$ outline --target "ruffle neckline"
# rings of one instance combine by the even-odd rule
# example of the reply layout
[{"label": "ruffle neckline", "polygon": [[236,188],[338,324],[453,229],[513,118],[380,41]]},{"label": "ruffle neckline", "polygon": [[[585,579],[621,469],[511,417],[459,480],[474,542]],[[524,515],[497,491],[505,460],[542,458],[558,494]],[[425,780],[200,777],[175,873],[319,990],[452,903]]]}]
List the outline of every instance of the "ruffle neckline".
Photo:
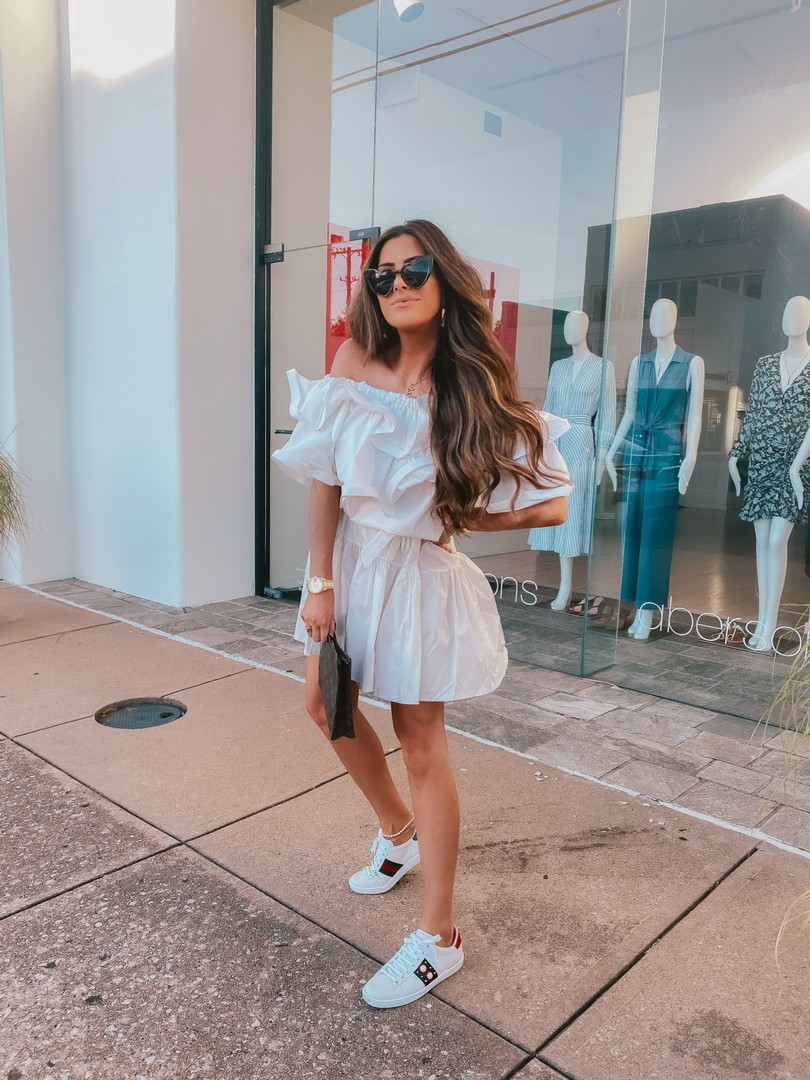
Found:
[{"label": "ruffle neckline", "polygon": [[373,399],[384,401],[395,400],[407,406],[417,406],[422,407],[421,402],[427,404],[430,394],[411,396],[406,393],[382,388],[361,380],[357,380],[345,377],[328,374],[324,378],[336,383],[347,384],[351,387],[358,388],[365,392]]}]

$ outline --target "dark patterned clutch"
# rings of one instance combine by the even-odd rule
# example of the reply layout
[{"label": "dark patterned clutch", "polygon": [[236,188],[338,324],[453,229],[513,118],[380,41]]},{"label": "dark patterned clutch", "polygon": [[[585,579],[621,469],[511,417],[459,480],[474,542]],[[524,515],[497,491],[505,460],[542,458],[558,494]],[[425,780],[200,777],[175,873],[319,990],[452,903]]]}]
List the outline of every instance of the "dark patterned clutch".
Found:
[{"label": "dark patterned clutch", "polygon": [[338,643],[334,635],[330,635],[327,639],[321,643],[319,662],[318,678],[328,721],[332,741],[342,737],[355,738],[351,698],[351,660]]}]

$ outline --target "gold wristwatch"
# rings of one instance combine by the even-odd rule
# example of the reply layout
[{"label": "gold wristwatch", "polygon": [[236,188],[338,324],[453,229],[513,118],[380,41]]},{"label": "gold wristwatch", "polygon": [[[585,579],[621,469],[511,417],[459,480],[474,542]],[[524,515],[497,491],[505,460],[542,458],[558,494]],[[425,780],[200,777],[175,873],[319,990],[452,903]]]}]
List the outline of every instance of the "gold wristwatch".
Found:
[{"label": "gold wristwatch", "polygon": [[308,593],[317,594],[330,590],[334,590],[334,581],[317,575],[309,578],[307,585]]}]

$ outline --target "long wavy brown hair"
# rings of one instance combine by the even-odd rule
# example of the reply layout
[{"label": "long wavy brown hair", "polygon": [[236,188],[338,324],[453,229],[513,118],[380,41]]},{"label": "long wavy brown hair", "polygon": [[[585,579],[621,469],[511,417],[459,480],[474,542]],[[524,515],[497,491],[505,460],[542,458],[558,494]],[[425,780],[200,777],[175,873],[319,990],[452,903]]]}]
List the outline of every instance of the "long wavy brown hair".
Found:
[{"label": "long wavy brown hair", "polygon": [[[443,231],[430,220],[414,219],[383,231],[363,266],[377,269],[382,248],[389,239],[410,234],[433,259],[444,311],[435,352],[429,367],[433,389],[431,395],[431,448],[437,469],[434,510],[450,535],[469,529],[503,477],[510,475],[516,480],[515,503],[521,480],[537,488],[557,487],[566,479],[546,467],[543,459],[544,431],[535,405],[521,398],[506,352],[495,335],[479,272],[465,260]],[[400,333],[383,318],[378,300],[367,287],[356,291],[348,313],[350,335],[369,355],[392,366],[396,365]],[[526,465],[513,460],[519,444],[526,447]]]}]

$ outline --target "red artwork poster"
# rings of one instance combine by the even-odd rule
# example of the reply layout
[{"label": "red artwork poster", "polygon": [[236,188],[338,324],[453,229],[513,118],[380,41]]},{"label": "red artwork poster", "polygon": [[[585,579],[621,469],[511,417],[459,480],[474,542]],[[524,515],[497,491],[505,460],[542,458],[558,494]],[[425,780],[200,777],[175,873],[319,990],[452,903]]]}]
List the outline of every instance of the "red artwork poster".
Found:
[{"label": "red artwork poster", "polygon": [[[330,224],[327,248],[327,283],[325,373],[329,374],[337,349],[348,337],[346,318],[349,305],[355,289],[360,285],[362,267],[372,248],[371,240],[349,241],[349,228]],[[518,268],[473,258],[472,262],[480,273],[486,299],[492,315],[495,332],[511,360],[514,371],[516,351],[520,272]]]},{"label": "red artwork poster", "polygon": [[362,266],[371,250],[371,240],[348,241],[349,229],[330,224],[327,248],[327,284],[325,372],[329,374],[337,349],[348,337],[346,318],[351,299],[360,282]]}]

